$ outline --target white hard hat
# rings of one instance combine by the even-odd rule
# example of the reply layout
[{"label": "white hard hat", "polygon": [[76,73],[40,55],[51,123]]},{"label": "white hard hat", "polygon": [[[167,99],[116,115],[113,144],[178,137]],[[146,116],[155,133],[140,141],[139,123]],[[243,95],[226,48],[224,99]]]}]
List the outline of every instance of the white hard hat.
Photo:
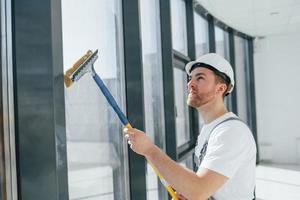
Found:
[{"label": "white hard hat", "polygon": [[231,64],[225,59],[221,56],[215,53],[209,53],[199,57],[199,58],[194,61],[192,61],[186,64],[185,69],[187,74],[190,75],[192,67],[196,64],[204,64],[214,68],[218,71],[223,73],[228,76],[229,79],[232,86],[230,90],[226,92],[228,93],[227,94],[232,92],[235,83],[234,78],[234,73]]}]

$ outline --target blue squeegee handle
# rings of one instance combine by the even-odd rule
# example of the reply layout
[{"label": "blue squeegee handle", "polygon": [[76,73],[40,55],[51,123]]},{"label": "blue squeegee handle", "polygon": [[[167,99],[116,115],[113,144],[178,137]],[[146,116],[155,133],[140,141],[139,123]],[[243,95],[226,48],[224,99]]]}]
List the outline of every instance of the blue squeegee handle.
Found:
[{"label": "blue squeegee handle", "polygon": [[[93,78],[99,87],[109,103],[111,105],[121,121],[125,127],[132,128],[128,120],[124,114],[121,110],[113,97],[107,88],[102,80],[97,74],[97,73],[93,71],[93,75],[92,73]],[[155,166],[149,161],[148,162],[151,166],[161,181],[164,186],[171,196],[173,200],[179,200],[176,194],[173,189],[165,180]]]},{"label": "blue squeegee handle", "polygon": [[102,80],[95,71],[92,76],[95,81],[106,98],[109,103],[112,107],[118,116],[121,121],[123,125],[126,125],[130,123],[116,102],[114,98],[111,94],[106,86]]}]

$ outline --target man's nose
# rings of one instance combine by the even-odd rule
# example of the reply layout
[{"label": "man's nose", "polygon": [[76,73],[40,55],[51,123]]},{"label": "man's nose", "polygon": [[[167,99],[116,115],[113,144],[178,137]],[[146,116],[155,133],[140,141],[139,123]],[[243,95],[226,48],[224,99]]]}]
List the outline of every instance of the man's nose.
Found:
[{"label": "man's nose", "polygon": [[188,87],[188,89],[194,88],[195,87],[195,83],[194,83],[193,79],[190,79],[190,80],[187,85]]}]

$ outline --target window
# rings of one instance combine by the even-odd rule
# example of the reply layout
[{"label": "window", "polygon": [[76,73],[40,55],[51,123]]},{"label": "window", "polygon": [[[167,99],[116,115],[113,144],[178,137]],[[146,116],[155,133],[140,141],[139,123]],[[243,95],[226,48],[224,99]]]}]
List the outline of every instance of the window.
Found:
[{"label": "window", "polygon": [[196,58],[197,58],[204,54],[209,52],[209,48],[208,31],[208,22],[195,11],[194,12],[194,22],[195,38]]},{"label": "window", "polygon": [[236,73],[235,77],[236,81],[237,104],[237,109],[239,117],[245,122],[248,123],[247,110],[247,91],[246,76],[247,67],[246,45],[246,40],[238,36],[234,36],[235,50],[235,55]]},{"label": "window", "polygon": [[184,0],[172,0],[171,3],[171,13],[172,33],[172,39],[173,49],[185,55],[189,54],[188,53],[187,46],[187,40],[186,11],[186,5]]},{"label": "window", "polygon": [[[144,104],[145,122],[146,132],[150,137],[154,143],[164,150],[164,130],[165,132],[164,121],[163,82],[162,77],[162,66],[160,36],[159,2],[158,0],[144,0],[140,2],[140,14],[141,24],[142,42],[143,64]],[[161,197],[160,191],[164,191],[163,187],[160,183],[155,173],[149,164],[147,164],[147,199],[155,200],[162,199]]]},{"label": "window", "polygon": [[217,53],[222,56],[226,59],[229,60],[229,46],[228,33],[217,26],[215,26],[215,31],[216,49],[216,53]]},{"label": "window", "polygon": [[[122,126],[117,116],[109,105],[96,84],[90,75],[86,74],[77,82],[69,88],[65,89],[65,99],[68,169],[69,195],[70,199],[78,199],[121,200],[128,198],[127,151],[127,145],[125,140],[123,139]],[[99,59],[95,62],[94,67],[96,71],[103,80],[120,106],[124,111],[124,90],[122,48],[121,0],[105,1],[92,0],[87,3],[79,0],[63,0],[62,5],[63,43],[64,70],[65,71],[80,57],[89,49],[95,50],[99,49]]]},{"label": "window", "polygon": [[187,76],[186,72],[176,67],[174,67],[174,81],[175,101],[176,125],[176,135],[177,147],[178,147],[186,143],[190,140],[189,121],[189,114],[188,107],[186,103],[187,98],[188,94],[187,87]]}]

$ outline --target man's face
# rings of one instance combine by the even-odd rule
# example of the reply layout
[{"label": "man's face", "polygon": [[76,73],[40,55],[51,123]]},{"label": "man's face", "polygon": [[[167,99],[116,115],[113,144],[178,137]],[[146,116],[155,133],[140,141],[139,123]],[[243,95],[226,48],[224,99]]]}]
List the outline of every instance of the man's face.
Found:
[{"label": "man's face", "polygon": [[196,67],[191,73],[190,80],[188,83],[188,92],[189,92],[187,100],[187,104],[192,107],[197,108],[198,108],[206,104],[212,100],[216,97],[216,87],[217,85],[214,72],[209,69],[202,67]]}]

